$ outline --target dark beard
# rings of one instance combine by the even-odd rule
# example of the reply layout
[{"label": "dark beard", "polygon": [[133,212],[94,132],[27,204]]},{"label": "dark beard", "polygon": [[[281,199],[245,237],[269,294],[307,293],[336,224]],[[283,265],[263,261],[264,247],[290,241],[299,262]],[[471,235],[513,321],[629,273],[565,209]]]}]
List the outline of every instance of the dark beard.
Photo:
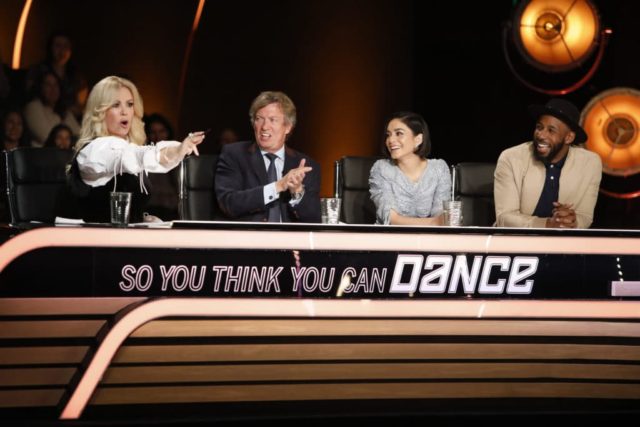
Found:
[{"label": "dark beard", "polygon": [[536,142],[534,139],[532,146],[533,154],[534,158],[540,161],[545,164],[550,164],[552,159],[556,156],[563,147],[563,145],[559,144],[551,148],[551,149],[546,157],[541,156],[538,152],[536,148]]}]

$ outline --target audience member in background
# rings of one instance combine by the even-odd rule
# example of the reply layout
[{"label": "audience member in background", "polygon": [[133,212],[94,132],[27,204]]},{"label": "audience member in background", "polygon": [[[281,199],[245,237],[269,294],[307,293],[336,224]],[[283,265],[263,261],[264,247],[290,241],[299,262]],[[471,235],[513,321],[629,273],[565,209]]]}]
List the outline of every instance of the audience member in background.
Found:
[{"label": "audience member in background", "polygon": [[214,153],[219,155],[221,151],[223,146],[235,142],[239,140],[238,136],[235,130],[231,128],[223,128],[218,135],[218,136],[214,150]]},{"label": "audience member in background", "polygon": [[75,117],[77,122],[81,122],[84,107],[88,93],[88,86],[85,79],[79,71],[72,58],[72,45],[70,37],[65,32],[54,32],[48,37],[46,48],[46,57],[44,61],[31,67],[27,74],[26,84],[28,92],[37,91],[37,82],[41,81],[42,75],[48,72],[52,72],[58,77],[60,84],[61,99],[63,103]]},{"label": "audience member in background", "polygon": [[392,115],[386,126],[385,151],[387,158],[376,161],[371,169],[369,178],[370,196],[376,207],[376,222],[380,224],[421,225],[443,225],[443,202],[451,197],[451,178],[449,168],[444,160],[427,158],[431,149],[431,141],[428,126],[420,115],[410,112],[400,112]]},{"label": "audience member in background", "polygon": [[147,141],[151,143],[156,143],[156,142],[172,140],[174,136],[172,127],[168,119],[159,113],[153,113],[143,118],[145,126],[145,131],[147,135]]},{"label": "audience member in background", "polygon": [[71,193],[75,196],[78,211],[73,217],[79,217],[92,222],[109,222],[110,216],[109,193],[113,191],[128,191],[133,193],[131,212],[131,222],[139,222],[143,220],[143,215],[148,196],[148,184],[147,173],[154,172],[165,173],[177,166],[185,156],[192,153],[199,154],[197,147],[204,139],[204,132],[190,133],[182,143],[175,141],[163,141],[153,145],[145,145],[146,139],[143,121],[143,103],[136,86],[129,80],[114,76],[110,76],[103,79],[94,86],[89,95],[80,138],[76,145],[76,154],[69,168]]},{"label": "audience member in background", "polygon": [[53,147],[65,150],[72,150],[74,143],[73,136],[70,128],[66,125],[61,123],[55,126],[51,131],[47,139],[44,144],[44,147]]},{"label": "audience member in background", "polygon": [[28,146],[29,142],[25,132],[24,119],[21,111],[17,108],[13,108],[6,111],[6,113],[2,116],[2,120],[0,123],[0,134],[2,138],[2,150],[11,150],[23,146]]},{"label": "audience member in background", "polygon": [[282,92],[262,92],[252,103],[249,114],[254,130],[255,141],[247,141],[228,144],[223,146],[217,165],[215,180],[215,190],[219,205],[224,214],[230,219],[247,221],[292,222],[320,222],[320,174],[319,165],[309,157],[288,147],[285,143],[296,125],[296,108],[290,98]]},{"label": "audience member in background", "polygon": [[41,147],[54,126],[60,123],[65,123],[71,130],[75,137],[80,133],[80,127],[74,116],[66,107],[60,95],[60,85],[58,77],[52,71],[48,71],[41,74],[41,80],[37,82],[38,92],[36,98],[29,102],[24,108],[26,123],[32,137],[32,146]]},{"label": "audience member in background", "polygon": [[[178,178],[179,168],[175,168],[167,173],[149,173],[152,190],[147,206],[148,212],[165,220],[172,220],[178,218]],[[157,113],[153,113],[143,119],[144,121],[148,144],[164,141],[174,140],[174,133],[170,123],[163,115]]]},{"label": "audience member in background", "polygon": [[550,100],[544,105],[531,105],[528,110],[536,121],[533,140],[507,149],[502,152],[497,163],[494,180],[494,193],[496,213],[496,225],[504,227],[566,228],[587,228],[592,224],[594,210],[597,199],[602,170],[601,159],[597,154],[575,145],[587,141],[587,135],[579,124],[580,111],[570,101],[555,98]]},{"label": "audience member in background", "polygon": [[234,129],[228,128],[224,128],[220,133],[218,140],[218,143],[219,147],[238,141],[238,136]]},{"label": "audience member in background", "polygon": [[[1,149],[5,151],[13,150],[19,147],[23,147],[28,146],[28,138],[25,137],[24,122],[22,114],[20,109],[15,107],[7,110],[4,114],[0,116],[0,138],[2,142]],[[7,191],[6,158],[4,153],[0,153],[0,187],[2,191],[0,194],[0,222],[7,223],[11,221]]]}]

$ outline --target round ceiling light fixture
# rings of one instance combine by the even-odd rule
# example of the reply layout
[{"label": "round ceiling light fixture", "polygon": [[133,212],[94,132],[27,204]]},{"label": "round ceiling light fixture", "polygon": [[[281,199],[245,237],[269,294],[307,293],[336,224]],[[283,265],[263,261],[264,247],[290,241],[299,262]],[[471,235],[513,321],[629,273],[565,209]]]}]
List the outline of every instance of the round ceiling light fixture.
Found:
[{"label": "round ceiling light fixture", "polygon": [[[592,98],[584,108],[582,112],[580,121],[583,128],[589,136],[586,144],[586,148],[598,154],[602,160],[604,172],[615,177],[623,178],[625,182],[623,193],[617,192],[603,191],[608,195],[621,198],[634,198],[640,196],[638,189],[629,188],[629,183],[639,181],[627,179],[640,172],[640,90],[625,87],[617,87],[605,91]],[[618,180],[621,184],[615,186],[622,188],[622,180]]]},{"label": "round ceiling light fixture", "polygon": [[518,25],[513,27],[515,41],[522,56],[532,65],[544,71],[553,72],[566,71],[578,67],[586,61],[596,48],[600,31],[600,22],[594,6],[587,0],[537,0],[528,2],[522,2],[516,14]]},{"label": "round ceiling light fixture", "polygon": [[[563,95],[578,89],[592,77],[601,61],[607,37],[612,33],[610,29],[601,29],[600,17],[594,5],[588,0],[530,0],[521,2],[515,10],[512,20],[503,30],[503,46],[508,65],[516,77],[527,86],[534,90],[552,95]],[[531,67],[543,77],[553,82],[561,82],[563,87],[555,88],[533,83],[534,73],[527,73],[526,66]],[[520,67],[516,67],[509,52],[508,39],[514,45],[523,63]],[[532,75],[528,78],[524,77],[524,73]],[[564,73],[564,79],[557,76]]]}]

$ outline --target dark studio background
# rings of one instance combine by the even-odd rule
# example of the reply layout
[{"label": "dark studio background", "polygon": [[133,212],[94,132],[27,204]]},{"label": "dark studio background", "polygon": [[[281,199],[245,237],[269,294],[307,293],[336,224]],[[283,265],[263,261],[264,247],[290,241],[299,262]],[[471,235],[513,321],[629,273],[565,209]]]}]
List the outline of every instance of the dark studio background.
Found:
[{"label": "dark studio background", "polygon": [[[214,135],[227,126],[235,129],[243,139],[252,137],[247,111],[253,98],[262,90],[284,90],[298,106],[298,125],[289,143],[320,161],[323,174],[323,196],[332,193],[334,161],[344,155],[371,155],[379,153],[385,116],[396,110],[414,110],[422,114],[430,125],[433,143],[432,156],[445,159],[449,164],[465,161],[496,161],[501,150],[530,138],[534,124],[527,114],[527,104],[546,102],[548,96],[530,90],[516,80],[506,65],[502,49],[502,26],[512,15],[518,1],[448,2],[397,0],[350,0],[246,2],[207,1],[192,45],[182,99],[180,95],[180,76],[197,0],[115,0],[109,1],[35,0],[27,25],[21,64],[22,70],[43,58],[46,38],[53,29],[65,29],[74,41],[73,58],[92,84],[112,73],[132,78],[142,93],[146,113],[159,112],[169,117],[180,139],[191,130],[212,128]],[[580,89],[566,96],[581,108],[598,93],[620,85],[640,89],[640,33],[637,22],[640,12],[639,1],[593,1],[600,13],[602,24],[613,29],[602,63],[592,80]],[[640,228],[639,201],[626,202],[600,197],[595,226]],[[23,0],[4,0],[0,4],[0,59],[9,64]],[[640,190],[638,176],[625,179],[604,176],[602,186],[617,192]],[[212,152],[217,148],[212,135],[201,151]]]}]

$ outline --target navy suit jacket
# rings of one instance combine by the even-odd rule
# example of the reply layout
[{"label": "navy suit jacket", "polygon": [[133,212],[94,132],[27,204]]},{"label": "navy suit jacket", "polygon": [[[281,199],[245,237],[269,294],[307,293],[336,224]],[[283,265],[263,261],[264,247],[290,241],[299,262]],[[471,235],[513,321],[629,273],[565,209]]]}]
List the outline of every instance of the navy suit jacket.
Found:
[{"label": "navy suit jacket", "polygon": [[[215,176],[215,188],[217,200],[222,211],[228,218],[234,220],[259,222],[268,220],[268,211],[271,204],[264,205],[263,187],[269,184],[264,160],[259,148],[254,141],[243,141],[223,146],[217,165]],[[321,221],[320,204],[320,167],[316,162],[304,154],[285,146],[285,156],[283,172],[283,176],[290,170],[298,166],[302,159],[306,159],[306,165],[314,168],[304,177],[305,194],[301,201],[293,208],[289,203],[291,194],[287,191],[280,193],[280,198],[273,203],[281,203],[282,222],[303,222],[316,223]]]}]

